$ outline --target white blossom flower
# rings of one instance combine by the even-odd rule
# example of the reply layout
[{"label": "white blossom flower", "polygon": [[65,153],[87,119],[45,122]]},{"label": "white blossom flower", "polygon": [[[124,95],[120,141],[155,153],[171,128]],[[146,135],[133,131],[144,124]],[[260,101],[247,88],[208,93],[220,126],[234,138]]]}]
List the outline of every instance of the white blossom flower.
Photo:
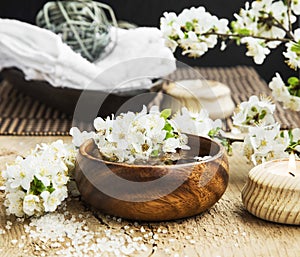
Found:
[{"label": "white blossom flower", "polygon": [[184,107],[181,109],[181,113],[179,112],[175,115],[173,119],[177,126],[179,130],[183,132],[183,133],[187,133],[205,137],[209,137],[210,132],[214,130],[215,131],[220,130],[222,126],[222,122],[218,119],[214,121],[213,120],[209,118],[209,114],[206,109],[201,109],[199,113],[194,113],[188,110],[188,109]]},{"label": "white blossom flower", "polygon": [[108,116],[106,120],[102,119],[104,118],[98,117],[94,120],[94,126],[97,132],[100,133],[105,134],[110,132],[108,131],[112,128],[113,124],[113,116],[111,120]]},{"label": "white blossom flower", "polygon": [[247,44],[248,51],[246,53],[247,56],[253,57],[255,63],[258,64],[262,64],[266,57],[270,52],[270,51],[265,45],[264,41],[259,39],[257,39],[250,37],[245,37],[241,39],[241,42]]},{"label": "white blossom flower", "polygon": [[164,15],[165,16],[161,18],[160,23],[160,28],[163,34],[165,41],[166,46],[170,48],[173,52],[175,51],[178,45],[177,41],[176,40],[177,37],[182,37],[182,32],[180,28],[180,26],[177,21],[177,15],[173,12],[169,13],[165,12]]},{"label": "white blossom flower", "polygon": [[61,139],[50,144],[45,144],[37,145],[30,155],[25,158],[17,157],[14,164],[6,167],[8,168],[2,172],[5,180],[5,204],[8,214],[13,214],[19,217],[23,217],[25,215],[31,216],[33,215],[38,216],[49,210],[53,210],[55,206],[44,208],[42,194],[45,197],[48,193],[57,197],[56,205],[55,209],[67,196],[67,189],[66,185],[69,180],[69,172],[75,167],[75,158],[76,152],[74,146],[65,145]]},{"label": "white blossom flower", "polygon": [[286,101],[289,96],[290,95],[288,90],[279,73],[276,73],[276,75],[269,84],[269,86],[272,91],[272,95],[276,100],[281,101]]},{"label": "white blossom flower", "polygon": [[244,151],[244,155],[256,165],[270,160],[287,157],[289,153],[285,152],[285,151],[289,145],[290,141],[289,140],[288,132],[280,133],[280,126],[279,124],[267,127],[253,127],[249,128],[249,133],[246,137],[244,141],[243,147]]},{"label": "white blossom flower", "polygon": [[298,0],[291,0],[291,10],[295,13],[293,14],[300,15],[300,1]]},{"label": "white blossom flower", "polygon": [[296,111],[300,111],[300,97],[296,96],[290,94],[287,87],[278,73],[276,73],[276,75],[269,84],[270,89],[272,90],[272,94],[274,98],[278,101],[283,103],[283,107],[286,109],[290,109]]},{"label": "white blossom flower", "polygon": [[[142,111],[135,114],[131,112],[121,114],[115,118],[106,118],[108,119],[97,118],[94,123],[95,124],[96,132],[94,139],[102,156],[106,159],[111,161],[133,163],[133,162],[146,161],[151,157],[156,157],[161,154],[168,153],[165,151],[170,151],[170,153],[176,152],[176,149],[187,149],[186,145],[187,141],[184,135],[183,135],[177,130],[176,125],[169,119],[165,115],[169,116],[171,113],[160,112],[158,106],[153,106],[148,112],[146,107],[144,106]],[[168,144],[164,147],[166,141],[171,138],[175,140],[170,140]],[[171,142],[178,142],[177,143],[172,146]]]},{"label": "white blossom flower", "polygon": [[30,194],[24,197],[23,205],[23,209],[24,213],[28,215],[29,216],[33,216],[35,214],[39,214],[41,210],[40,202],[40,198],[36,195]]},{"label": "white blossom flower", "polygon": [[229,31],[228,24],[228,20],[224,19],[219,19],[207,12],[204,7],[197,8],[193,7],[190,9],[184,9],[181,14],[177,16],[173,13],[165,13],[163,18],[161,20],[161,30],[166,41],[166,45],[174,51],[178,45],[183,49],[182,55],[188,54],[189,56],[198,57],[203,55],[209,48],[213,48],[217,43],[217,36],[212,34],[211,32],[226,33]]},{"label": "white blossom flower", "polygon": [[67,197],[67,193],[66,189],[59,190],[61,189],[57,189],[50,193],[49,191],[45,191],[41,193],[41,197],[43,200],[43,205],[45,212],[54,212],[63,200]]},{"label": "white blossom flower", "polygon": [[286,46],[287,50],[282,54],[287,58],[287,62],[288,64],[291,68],[297,70],[295,69],[300,68],[300,50],[297,51],[293,49],[296,45],[298,48],[296,49],[299,49],[300,47],[300,28],[296,29],[294,32],[295,41],[298,43],[292,42],[290,42],[286,43]]},{"label": "white blossom flower", "polygon": [[8,215],[13,214],[17,216],[18,217],[22,217],[24,216],[23,207],[23,202],[25,195],[25,193],[24,192],[19,190],[19,191],[7,193],[5,203],[4,201],[4,205],[7,207],[7,211],[6,209]]},{"label": "white blossom flower", "polygon": [[79,147],[86,141],[89,139],[94,138],[95,132],[88,132],[84,131],[82,132],[76,127],[72,127],[70,130],[70,134],[72,137],[72,142],[74,146]]},{"label": "white blossom flower", "polygon": [[283,105],[285,109],[288,109],[296,111],[300,111],[300,97],[291,95],[288,100],[283,103]]},{"label": "white blossom flower", "polygon": [[251,96],[248,101],[244,102],[242,102],[239,106],[238,111],[234,113],[233,117],[232,117],[234,125],[239,127],[256,125],[261,124],[259,125],[266,126],[271,125],[275,123],[275,120],[273,115],[275,110],[275,104],[271,103],[269,99],[263,97],[262,96],[260,100],[257,96]]},{"label": "white blossom flower", "polygon": [[298,142],[300,139],[300,128],[296,128],[292,130],[293,141],[296,142]]},{"label": "white blossom flower", "polygon": [[31,161],[28,162],[21,157],[17,157],[16,160],[16,165],[11,166],[7,166],[7,170],[3,171],[2,176],[6,179],[8,183],[7,188],[14,189],[22,188],[27,191],[30,187],[30,184],[33,178],[34,174],[32,170],[30,168]]},{"label": "white blossom flower", "polygon": [[167,138],[169,139],[165,140],[163,147],[163,151],[165,152],[174,153],[176,152],[176,149],[182,148],[180,147],[181,145],[180,140],[177,138]]}]

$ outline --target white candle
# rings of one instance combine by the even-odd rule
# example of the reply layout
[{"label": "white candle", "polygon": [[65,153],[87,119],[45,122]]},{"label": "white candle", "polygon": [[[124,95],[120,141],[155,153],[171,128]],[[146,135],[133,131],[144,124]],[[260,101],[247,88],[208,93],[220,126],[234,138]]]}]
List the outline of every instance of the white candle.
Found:
[{"label": "white candle", "polygon": [[295,156],[291,154],[290,159],[275,160],[264,163],[255,167],[249,172],[248,180],[242,191],[242,200],[247,210],[254,215],[263,219],[281,223],[292,224],[300,224],[300,160],[295,160]]},{"label": "white candle", "polygon": [[259,168],[264,170],[264,173],[269,174],[273,174],[278,176],[282,176],[293,177],[300,176],[300,160],[296,161],[295,156],[294,154],[291,154],[289,158],[290,159],[283,159],[275,160],[261,164]]}]

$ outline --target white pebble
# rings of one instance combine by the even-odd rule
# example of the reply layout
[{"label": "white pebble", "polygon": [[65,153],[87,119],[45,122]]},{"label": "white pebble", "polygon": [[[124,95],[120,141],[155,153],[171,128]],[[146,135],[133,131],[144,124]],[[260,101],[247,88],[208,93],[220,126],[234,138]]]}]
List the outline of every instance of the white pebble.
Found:
[{"label": "white pebble", "polygon": [[168,254],[169,252],[170,254],[170,249],[169,248],[165,248],[164,251],[164,252]]},{"label": "white pebble", "polygon": [[195,244],[197,242],[194,240],[190,240],[190,242],[189,240],[190,244]]},{"label": "white pebble", "polygon": [[12,242],[11,243],[15,245],[16,244],[18,243],[18,240],[14,239],[10,241]]}]

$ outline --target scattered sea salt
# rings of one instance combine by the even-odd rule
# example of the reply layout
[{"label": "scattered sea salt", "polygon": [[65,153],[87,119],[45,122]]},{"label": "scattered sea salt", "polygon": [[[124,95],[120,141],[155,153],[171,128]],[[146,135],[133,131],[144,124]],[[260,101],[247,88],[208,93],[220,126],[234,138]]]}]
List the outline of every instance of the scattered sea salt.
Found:
[{"label": "scattered sea salt", "polygon": [[212,158],[212,156],[205,156],[201,157],[199,156],[195,156],[194,159],[199,162],[208,160]]},{"label": "scattered sea salt", "polygon": [[15,245],[16,244],[18,243],[18,240],[14,239],[10,241],[12,242],[11,243]]},{"label": "scattered sea salt", "polygon": [[[130,256],[137,252],[146,252],[148,249],[144,243],[142,237],[132,237],[126,234],[114,231],[108,229],[101,232],[102,233],[90,231],[85,221],[78,221],[84,217],[79,214],[77,218],[74,214],[71,218],[66,218],[63,214],[55,213],[51,213],[38,218],[32,218],[29,226],[24,223],[24,228],[25,230],[33,240],[39,240],[44,243],[50,243],[51,248],[55,248],[57,249],[55,253],[58,256],[92,256],[96,253],[109,253],[118,256]],[[40,252],[41,257],[44,251],[36,244],[35,250]]]},{"label": "scattered sea salt", "polygon": [[189,240],[190,244],[195,244],[197,242],[194,240],[190,240],[190,242]]}]

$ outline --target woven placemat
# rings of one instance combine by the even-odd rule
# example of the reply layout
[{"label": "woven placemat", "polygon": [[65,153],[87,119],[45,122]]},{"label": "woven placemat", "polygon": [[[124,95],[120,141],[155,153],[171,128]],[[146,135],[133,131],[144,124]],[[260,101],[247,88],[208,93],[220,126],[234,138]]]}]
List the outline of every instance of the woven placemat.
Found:
[{"label": "woven placemat", "polygon": [[[0,85],[0,135],[33,135],[42,136],[51,135],[55,136],[68,135],[72,122],[72,117],[61,112],[20,93],[11,85],[7,81],[3,81]],[[233,101],[237,104],[248,99],[252,95],[259,95],[261,94],[270,95],[270,91],[266,83],[259,77],[254,68],[243,66],[219,68],[195,68],[203,78],[219,81],[229,86],[232,92]],[[283,128],[300,126],[300,114],[285,110],[278,103],[277,108],[276,119],[281,122]],[[195,78],[195,72],[189,69],[179,69],[168,78],[172,80],[191,79]],[[231,120],[227,119],[224,123],[227,129],[232,127]]]}]

